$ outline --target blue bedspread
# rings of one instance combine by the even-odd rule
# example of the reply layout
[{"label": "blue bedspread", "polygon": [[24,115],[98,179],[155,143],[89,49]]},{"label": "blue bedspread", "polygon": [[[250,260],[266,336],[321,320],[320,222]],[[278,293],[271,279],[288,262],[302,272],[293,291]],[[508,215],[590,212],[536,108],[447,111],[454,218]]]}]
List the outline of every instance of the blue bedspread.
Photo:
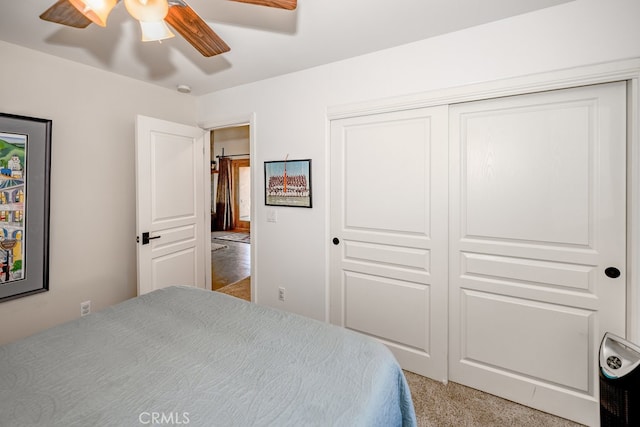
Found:
[{"label": "blue bedspread", "polygon": [[223,294],[186,287],[169,287],[131,300],[0,348],[0,426],[129,426],[152,425],[232,426],[415,426],[416,420],[409,390],[401,370],[389,350],[379,343],[358,333],[292,314],[249,303]]}]

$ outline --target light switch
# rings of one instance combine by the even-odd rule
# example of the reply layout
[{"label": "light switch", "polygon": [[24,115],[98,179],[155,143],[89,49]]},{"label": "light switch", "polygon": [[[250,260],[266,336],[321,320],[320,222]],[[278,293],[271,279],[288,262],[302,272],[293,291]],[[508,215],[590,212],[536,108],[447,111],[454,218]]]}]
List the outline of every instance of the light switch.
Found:
[{"label": "light switch", "polygon": [[277,211],[273,209],[269,209],[268,211],[267,209],[267,222],[271,222],[276,223],[277,221]]}]

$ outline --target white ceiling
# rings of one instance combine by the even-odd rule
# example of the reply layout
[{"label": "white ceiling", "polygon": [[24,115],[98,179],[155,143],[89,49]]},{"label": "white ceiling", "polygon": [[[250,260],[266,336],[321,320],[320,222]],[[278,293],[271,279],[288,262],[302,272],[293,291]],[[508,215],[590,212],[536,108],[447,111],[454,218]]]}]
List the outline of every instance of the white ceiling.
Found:
[{"label": "white ceiling", "polygon": [[[415,41],[563,3],[571,0],[299,0],[297,11],[288,11],[222,0],[187,0],[189,4],[231,48],[230,52],[209,58],[204,57],[178,35],[161,43],[139,41],[139,27],[120,2],[111,14],[106,29],[93,24],[85,29],[74,29],[43,21],[37,17],[56,0],[0,0],[0,40],[19,45],[173,89],[182,83],[191,86],[193,95],[199,95]],[[5,66],[10,66],[10,61],[0,56]]]}]

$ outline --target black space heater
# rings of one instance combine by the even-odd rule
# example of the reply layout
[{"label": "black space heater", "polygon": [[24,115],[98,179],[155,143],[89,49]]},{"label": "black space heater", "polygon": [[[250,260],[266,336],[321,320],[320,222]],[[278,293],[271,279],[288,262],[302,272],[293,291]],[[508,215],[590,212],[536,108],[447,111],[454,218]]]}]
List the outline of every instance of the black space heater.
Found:
[{"label": "black space heater", "polygon": [[613,334],[607,332],[601,342],[599,361],[600,415],[601,427],[626,426],[640,426],[640,368],[640,347],[629,342]]}]

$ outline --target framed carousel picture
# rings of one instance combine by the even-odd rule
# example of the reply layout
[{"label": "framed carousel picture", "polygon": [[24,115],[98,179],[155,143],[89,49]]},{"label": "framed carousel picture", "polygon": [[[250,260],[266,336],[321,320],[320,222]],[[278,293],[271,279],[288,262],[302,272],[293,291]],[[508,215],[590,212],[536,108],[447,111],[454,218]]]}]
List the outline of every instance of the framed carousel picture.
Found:
[{"label": "framed carousel picture", "polygon": [[50,174],[51,120],[0,113],[0,302],[49,290],[48,277],[49,227],[49,178]]}]

